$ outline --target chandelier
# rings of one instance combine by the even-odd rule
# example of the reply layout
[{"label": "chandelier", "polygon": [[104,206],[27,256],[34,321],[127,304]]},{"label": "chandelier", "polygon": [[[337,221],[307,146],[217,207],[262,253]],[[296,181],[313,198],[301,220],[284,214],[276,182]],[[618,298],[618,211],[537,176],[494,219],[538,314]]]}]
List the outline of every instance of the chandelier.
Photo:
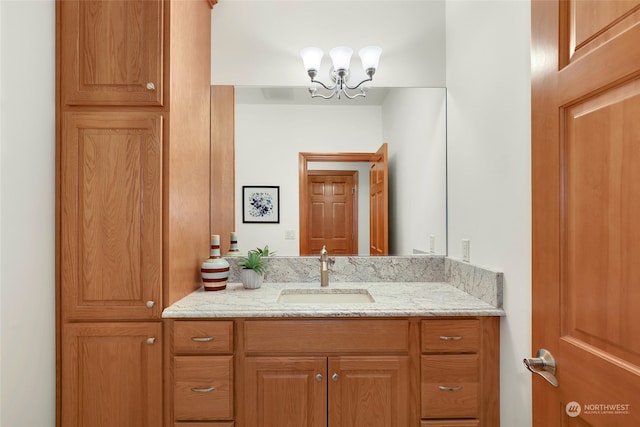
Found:
[{"label": "chandelier", "polygon": [[[366,88],[361,85],[372,80],[378,66],[380,56],[381,52],[381,48],[376,46],[368,46],[359,50],[359,55],[361,59],[363,68],[368,78],[363,80],[357,84],[352,86],[348,85],[350,74],[349,68],[351,57],[354,51],[349,47],[335,47],[329,52],[332,62],[332,66],[330,70],[330,75],[333,85],[327,85],[316,79],[323,55],[323,51],[319,48],[315,47],[306,47],[300,51],[305,68],[311,80],[312,85],[308,88],[312,98],[319,97],[326,99],[330,99],[336,96],[339,100],[343,95],[349,99],[353,99],[360,96],[366,97]],[[322,86],[328,93],[326,94],[318,93],[318,85]]]}]

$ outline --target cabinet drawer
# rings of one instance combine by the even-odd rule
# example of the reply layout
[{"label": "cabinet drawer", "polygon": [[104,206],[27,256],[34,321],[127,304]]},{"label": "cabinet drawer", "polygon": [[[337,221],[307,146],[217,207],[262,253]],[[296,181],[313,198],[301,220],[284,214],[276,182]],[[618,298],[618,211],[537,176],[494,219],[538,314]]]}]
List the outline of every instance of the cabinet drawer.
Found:
[{"label": "cabinet drawer", "polygon": [[477,418],[479,411],[479,356],[474,354],[467,355],[421,356],[421,418]]},{"label": "cabinet drawer", "polygon": [[406,353],[408,349],[408,320],[257,320],[244,322],[245,338],[245,348],[247,353],[315,353],[384,352],[397,352]]},{"label": "cabinet drawer", "polygon": [[479,427],[479,420],[442,420],[432,421],[422,420],[420,427]]},{"label": "cabinet drawer", "polygon": [[421,325],[422,353],[465,353],[478,352],[480,345],[480,321],[477,319],[445,319],[441,320],[422,320]]},{"label": "cabinet drawer", "polygon": [[176,356],[174,360],[175,379],[174,384],[174,416],[176,420],[208,420],[225,419],[229,420],[233,418],[233,356]]},{"label": "cabinet drawer", "polygon": [[173,337],[174,347],[175,354],[208,354],[233,353],[233,321],[175,321],[173,328],[174,333]]}]

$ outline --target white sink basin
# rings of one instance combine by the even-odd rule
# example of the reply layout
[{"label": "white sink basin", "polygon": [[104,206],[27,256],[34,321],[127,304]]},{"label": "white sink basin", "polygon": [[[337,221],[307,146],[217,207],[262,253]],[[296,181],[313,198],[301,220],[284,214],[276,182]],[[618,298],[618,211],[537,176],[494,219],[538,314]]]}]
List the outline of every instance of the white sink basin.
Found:
[{"label": "white sink basin", "polygon": [[332,303],[374,303],[375,301],[366,289],[348,289],[330,288],[328,289],[286,289],[282,290],[278,298],[277,302],[282,303],[311,303],[315,304]]}]

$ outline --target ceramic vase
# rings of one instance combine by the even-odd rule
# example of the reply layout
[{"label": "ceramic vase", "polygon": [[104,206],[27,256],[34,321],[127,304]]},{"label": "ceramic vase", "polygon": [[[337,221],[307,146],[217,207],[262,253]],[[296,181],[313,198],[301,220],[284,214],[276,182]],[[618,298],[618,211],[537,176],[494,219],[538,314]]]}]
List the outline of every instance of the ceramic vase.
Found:
[{"label": "ceramic vase", "polygon": [[205,291],[216,291],[226,289],[230,270],[229,267],[229,262],[220,256],[220,235],[211,235],[210,254],[210,258],[204,261],[201,266],[201,276]]},{"label": "ceramic vase", "polygon": [[245,289],[256,289],[260,288],[263,282],[264,275],[258,273],[251,269],[242,269],[240,273],[242,282]]},{"label": "ceramic vase", "polygon": [[231,232],[230,237],[230,248],[229,250],[226,254],[226,256],[240,256],[242,255],[239,249],[238,248],[238,240],[237,233],[235,232]]}]

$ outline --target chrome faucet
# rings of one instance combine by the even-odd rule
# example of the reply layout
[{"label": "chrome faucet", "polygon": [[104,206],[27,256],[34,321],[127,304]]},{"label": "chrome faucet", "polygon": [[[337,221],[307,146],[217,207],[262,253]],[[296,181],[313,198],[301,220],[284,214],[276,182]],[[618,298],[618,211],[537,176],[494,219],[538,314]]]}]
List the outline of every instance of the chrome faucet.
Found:
[{"label": "chrome faucet", "polygon": [[328,253],[324,244],[320,252],[320,269],[321,287],[327,287],[329,283],[329,272],[328,267],[336,261],[333,259],[329,258]]}]

